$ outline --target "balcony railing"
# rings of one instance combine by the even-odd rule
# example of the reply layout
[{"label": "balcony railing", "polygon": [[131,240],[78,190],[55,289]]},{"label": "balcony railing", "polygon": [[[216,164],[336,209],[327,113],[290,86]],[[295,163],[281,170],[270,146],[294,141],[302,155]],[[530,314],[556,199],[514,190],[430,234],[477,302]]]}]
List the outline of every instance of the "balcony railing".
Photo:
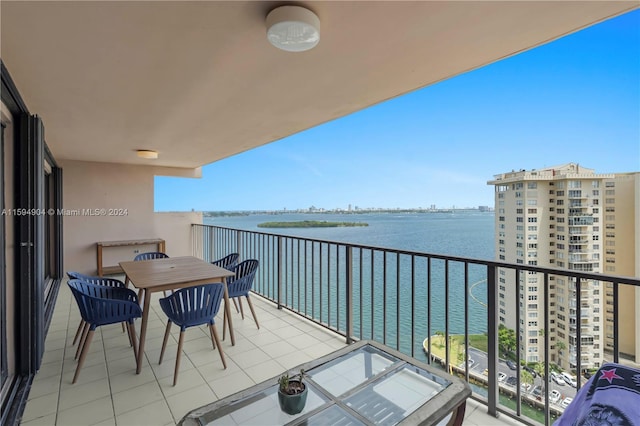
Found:
[{"label": "balcony railing", "polygon": [[[538,273],[542,289],[541,306],[550,306],[550,282],[560,279],[570,282],[579,294],[592,280],[611,285],[613,297],[616,301],[620,285],[640,286],[639,279],[427,253],[265,233],[205,225],[192,225],[193,254],[210,262],[232,252],[238,252],[241,259],[255,258],[261,260],[253,291],[277,304],[278,308],[292,311],[344,336],[346,344],[361,339],[373,339],[429,363],[438,363],[461,375],[472,385],[474,398],[486,404],[491,415],[503,412],[528,424],[535,424],[528,416],[529,405],[537,406],[533,413],[542,411],[543,418],[535,420],[549,425],[561,409],[551,405],[548,396],[550,389],[549,383],[543,383],[543,394],[536,399],[522,390],[521,368],[513,372],[517,380],[516,386],[508,387],[499,382],[499,319],[506,311],[515,312],[514,328],[530,319],[517,306],[529,274]],[[543,352],[536,361],[544,363],[544,377],[549,378],[551,359],[550,342],[557,337],[543,331],[552,329],[548,310],[543,309],[536,323],[540,333],[536,338],[543,342]],[[485,338],[486,374],[471,373],[469,363],[463,362],[471,355],[470,340]],[[613,348],[607,355],[610,361],[618,362],[619,353],[618,304],[613,302]],[[581,348],[579,344],[571,353],[575,371],[583,372]],[[499,296],[499,286],[511,287],[512,301]],[[515,344],[515,359],[520,360],[530,355]],[[581,342],[582,327],[575,330],[575,342]],[[576,304],[575,316],[582,317],[580,304]],[[516,398],[511,406],[503,393]],[[516,335],[516,343],[529,337]],[[562,357],[563,349],[556,346],[557,355]]]}]

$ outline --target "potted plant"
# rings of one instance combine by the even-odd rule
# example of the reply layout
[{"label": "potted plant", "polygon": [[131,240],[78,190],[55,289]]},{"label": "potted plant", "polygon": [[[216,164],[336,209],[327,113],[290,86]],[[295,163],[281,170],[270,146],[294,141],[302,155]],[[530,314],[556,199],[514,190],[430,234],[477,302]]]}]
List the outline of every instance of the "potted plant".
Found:
[{"label": "potted plant", "polygon": [[307,396],[307,389],[306,385],[303,381],[305,374],[304,369],[301,369],[299,373],[291,376],[287,372],[280,377],[278,381],[279,387],[278,392],[278,396],[280,407],[285,413],[292,415],[300,413],[305,407]]}]

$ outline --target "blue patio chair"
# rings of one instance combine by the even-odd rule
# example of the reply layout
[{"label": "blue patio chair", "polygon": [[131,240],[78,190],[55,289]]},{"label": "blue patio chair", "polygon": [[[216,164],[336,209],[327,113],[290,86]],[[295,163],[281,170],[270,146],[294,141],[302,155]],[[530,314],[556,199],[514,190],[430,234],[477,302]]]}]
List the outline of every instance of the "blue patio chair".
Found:
[{"label": "blue patio chair", "polygon": [[[91,284],[100,285],[111,287],[117,287],[124,288],[127,286],[123,282],[117,279],[86,275],[75,271],[68,271],[67,275],[69,279],[79,279],[83,281],[87,282]],[[73,339],[72,345],[75,345],[82,332],[83,328],[89,326],[82,320],[81,320]],[[125,327],[123,322],[122,327],[123,332],[125,331]],[[78,351],[76,357],[76,359],[78,355]]]},{"label": "blue patio chair", "polygon": [[[134,261],[139,261],[159,259],[169,258],[169,256],[162,252],[146,252],[144,253],[140,253],[135,256]],[[138,294],[139,299],[143,301],[143,290],[141,289]],[[167,291],[163,291],[164,295],[167,296]],[[128,288],[128,279],[127,277],[126,282]]]},{"label": "blue patio chair", "polygon": [[[244,316],[241,297],[244,296],[248,303],[257,328],[260,329],[256,314],[249,295],[252,288],[255,276],[259,263],[257,259],[249,259],[240,263],[230,270],[236,274],[233,276],[228,278],[227,283],[229,298],[235,301],[236,297],[240,306],[240,310],[243,320]],[[226,335],[226,317],[223,326],[223,340]]]},{"label": "blue patio chair", "polygon": [[146,253],[141,253],[135,256],[134,261],[150,260],[157,259],[168,258],[170,257],[166,254],[161,252],[144,252]]},{"label": "blue patio chair", "polygon": [[230,270],[236,265],[239,257],[239,253],[232,253],[220,259],[219,259],[212,262],[211,263],[217,266]]},{"label": "blue patio chair", "polygon": [[172,323],[174,323],[180,327],[180,332],[174,374],[173,386],[176,386],[179,369],[184,336],[186,328],[205,324],[209,325],[213,348],[217,347],[224,367],[226,370],[226,363],[223,351],[218,336],[214,318],[218,312],[224,292],[223,284],[207,284],[198,286],[184,288],[176,291],[170,296],[160,299],[160,305],[168,318],[167,324],[160,356],[159,363],[161,365]]},{"label": "blue patio chair", "polygon": [[72,279],[68,283],[78,305],[82,318],[88,325],[87,333],[82,340],[80,358],[72,382],[75,384],[88,352],[96,328],[100,326],[117,323],[126,322],[132,339],[134,355],[137,361],[137,345],[134,319],[142,316],[137,296],[132,290],[119,287],[111,287],[91,284],[78,279]]},{"label": "blue patio chair", "polygon": [[[232,253],[220,259],[210,262],[214,265],[221,267],[225,269],[230,270],[237,265],[237,262],[239,257],[239,253]],[[240,312],[238,306],[235,299],[232,299],[237,312]]]}]

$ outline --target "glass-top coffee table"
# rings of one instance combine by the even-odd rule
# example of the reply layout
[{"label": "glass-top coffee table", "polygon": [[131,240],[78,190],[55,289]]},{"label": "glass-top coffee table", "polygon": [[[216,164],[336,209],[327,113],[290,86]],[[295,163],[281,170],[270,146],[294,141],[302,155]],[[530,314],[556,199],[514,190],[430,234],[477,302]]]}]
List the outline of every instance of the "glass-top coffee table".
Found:
[{"label": "glass-top coffee table", "polygon": [[307,401],[303,411],[295,415],[290,415],[281,411],[278,401],[277,377],[190,412],[178,423],[183,426],[222,425],[393,425],[399,424],[414,425],[460,425],[463,419],[466,401],[472,391],[466,382],[374,341],[360,341],[330,354],[290,370],[293,374],[304,368],[308,376],[304,378],[308,389]]}]

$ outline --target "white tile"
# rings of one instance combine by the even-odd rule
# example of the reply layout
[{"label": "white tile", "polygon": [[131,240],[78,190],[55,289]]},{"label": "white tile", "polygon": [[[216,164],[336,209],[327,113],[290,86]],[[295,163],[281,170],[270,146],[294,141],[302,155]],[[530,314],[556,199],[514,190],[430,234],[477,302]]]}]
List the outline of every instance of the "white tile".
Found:
[{"label": "white tile", "polygon": [[255,348],[257,349],[252,349],[243,353],[233,355],[233,360],[242,368],[247,368],[258,365],[265,361],[265,360],[269,358],[262,350]]},{"label": "white tile", "polygon": [[301,334],[287,339],[287,342],[299,349],[303,350],[320,342],[312,336],[305,334]]},{"label": "white tile", "polygon": [[[272,378],[277,377],[285,372],[285,371],[279,363],[271,359],[268,359],[258,365],[248,368],[244,369],[244,371],[254,382],[259,383]],[[275,384],[278,380],[274,380],[273,383]]]},{"label": "white tile", "polygon": [[46,395],[35,398],[30,398],[21,420],[26,421],[32,420],[55,413],[56,413],[58,404],[58,392]]},{"label": "white tile", "polygon": [[[209,334],[205,335],[202,335],[197,338],[187,341],[185,336],[185,341],[183,345],[183,350],[186,352],[196,352],[201,351],[206,349],[213,350],[212,341]],[[188,328],[186,334],[189,334],[189,330]],[[190,333],[191,334],[195,333]]]},{"label": "white tile", "polygon": [[57,413],[52,414],[40,417],[27,421],[23,420],[20,424],[26,426],[50,426],[55,424]]},{"label": "white tile", "polygon": [[75,384],[72,384],[72,382],[77,366],[70,363],[65,363],[65,369],[62,376],[61,390],[71,386],[76,386],[108,378],[106,363],[103,362],[92,365],[84,365],[80,371]]},{"label": "white tile", "polygon": [[276,358],[298,350],[295,347],[286,341],[279,340],[272,343],[266,344],[261,346],[261,350],[265,353],[272,358]]},{"label": "white tile", "polygon": [[53,393],[57,394],[60,390],[61,383],[60,382],[60,376],[46,377],[41,378],[38,373],[35,378],[32,384],[29,394],[28,399],[36,398]]},{"label": "white tile", "polygon": [[257,334],[251,338],[252,343],[256,345],[261,347],[261,346],[275,342],[281,341],[282,337],[278,334],[276,334],[265,329],[263,329]]},{"label": "white tile", "polygon": [[[64,410],[108,397],[110,399],[111,391],[107,380],[97,380],[97,381],[81,384],[70,385],[61,391],[60,396],[59,409]],[[111,405],[110,400],[109,405]]]},{"label": "white tile", "polygon": [[290,338],[304,334],[304,332],[298,328],[290,325],[287,325],[287,326],[280,328],[277,329],[277,334],[280,338],[288,340]]},{"label": "white tile", "polygon": [[92,426],[116,426],[116,422],[115,418],[110,418],[110,419],[97,423],[94,425]]},{"label": "white tile", "polygon": [[177,394],[167,397],[167,402],[174,418],[178,421],[184,417],[189,412],[204,405],[209,404],[218,399],[216,395],[206,383],[199,386]]},{"label": "white tile", "polygon": [[335,351],[333,347],[329,345],[324,342],[320,342],[303,349],[304,352],[314,358],[319,358]]},{"label": "white tile", "polygon": [[203,365],[198,367],[198,370],[205,380],[205,381],[210,382],[240,371],[243,371],[231,358],[227,356],[226,361],[227,366],[225,370],[221,362],[215,363],[216,362]]},{"label": "white tile", "polygon": [[113,404],[116,415],[130,411],[142,406],[148,405],[154,402],[165,399],[158,382],[153,381],[143,385],[118,392],[113,394]]},{"label": "white tile", "polygon": [[220,378],[212,380],[208,382],[211,388],[220,399],[239,391],[247,388],[256,384],[244,371],[239,371]]},{"label": "white tile", "polygon": [[109,380],[112,394],[113,394],[146,384],[152,382],[157,383],[157,380],[151,368],[143,368],[140,374],[135,374],[135,364],[131,370],[115,375],[110,375]]},{"label": "white tile", "polygon": [[38,372],[37,378],[40,379],[60,377],[63,371],[63,361],[57,361],[43,364]]},{"label": "white tile", "polygon": [[280,357],[276,358],[276,361],[281,364],[284,368],[288,370],[298,366],[299,365],[310,361],[314,358],[302,351],[296,351]]},{"label": "white tile", "polygon": [[125,373],[134,374],[135,376],[136,366],[136,358],[132,356],[108,361],[106,365],[108,373],[110,377],[118,375]]},{"label": "white tile", "polygon": [[[222,368],[222,363],[219,350],[213,350],[210,344],[209,347],[195,352],[189,352],[185,354],[190,360],[196,368],[215,362],[219,363]],[[224,354],[224,348],[223,351]]]},{"label": "white tile", "polygon": [[173,374],[158,380],[165,396],[167,397],[178,394],[199,386],[206,384],[206,380],[202,376],[199,371],[192,367],[190,370],[184,371],[180,369],[176,385],[173,387]]},{"label": "white tile", "polygon": [[116,415],[117,426],[153,426],[169,424],[174,424],[177,422],[173,417],[165,399],[146,405],[142,405],[135,409],[128,412]]},{"label": "white tile", "polygon": [[236,340],[235,345],[231,345],[229,338],[228,337],[226,341],[222,341],[221,344],[225,353],[233,356],[237,354],[241,354],[253,349],[256,349],[257,347],[251,340],[244,338],[239,338],[236,335]]},{"label": "white tile", "polygon": [[65,349],[64,348],[60,349],[51,349],[45,346],[45,352],[42,359],[42,366],[51,363],[55,363],[60,362],[64,359]]},{"label": "white tile", "polygon": [[70,426],[93,425],[110,419],[114,417],[112,402],[110,395],[87,403],[83,403],[70,408],[59,411],[56,424],[61,425]]}]

